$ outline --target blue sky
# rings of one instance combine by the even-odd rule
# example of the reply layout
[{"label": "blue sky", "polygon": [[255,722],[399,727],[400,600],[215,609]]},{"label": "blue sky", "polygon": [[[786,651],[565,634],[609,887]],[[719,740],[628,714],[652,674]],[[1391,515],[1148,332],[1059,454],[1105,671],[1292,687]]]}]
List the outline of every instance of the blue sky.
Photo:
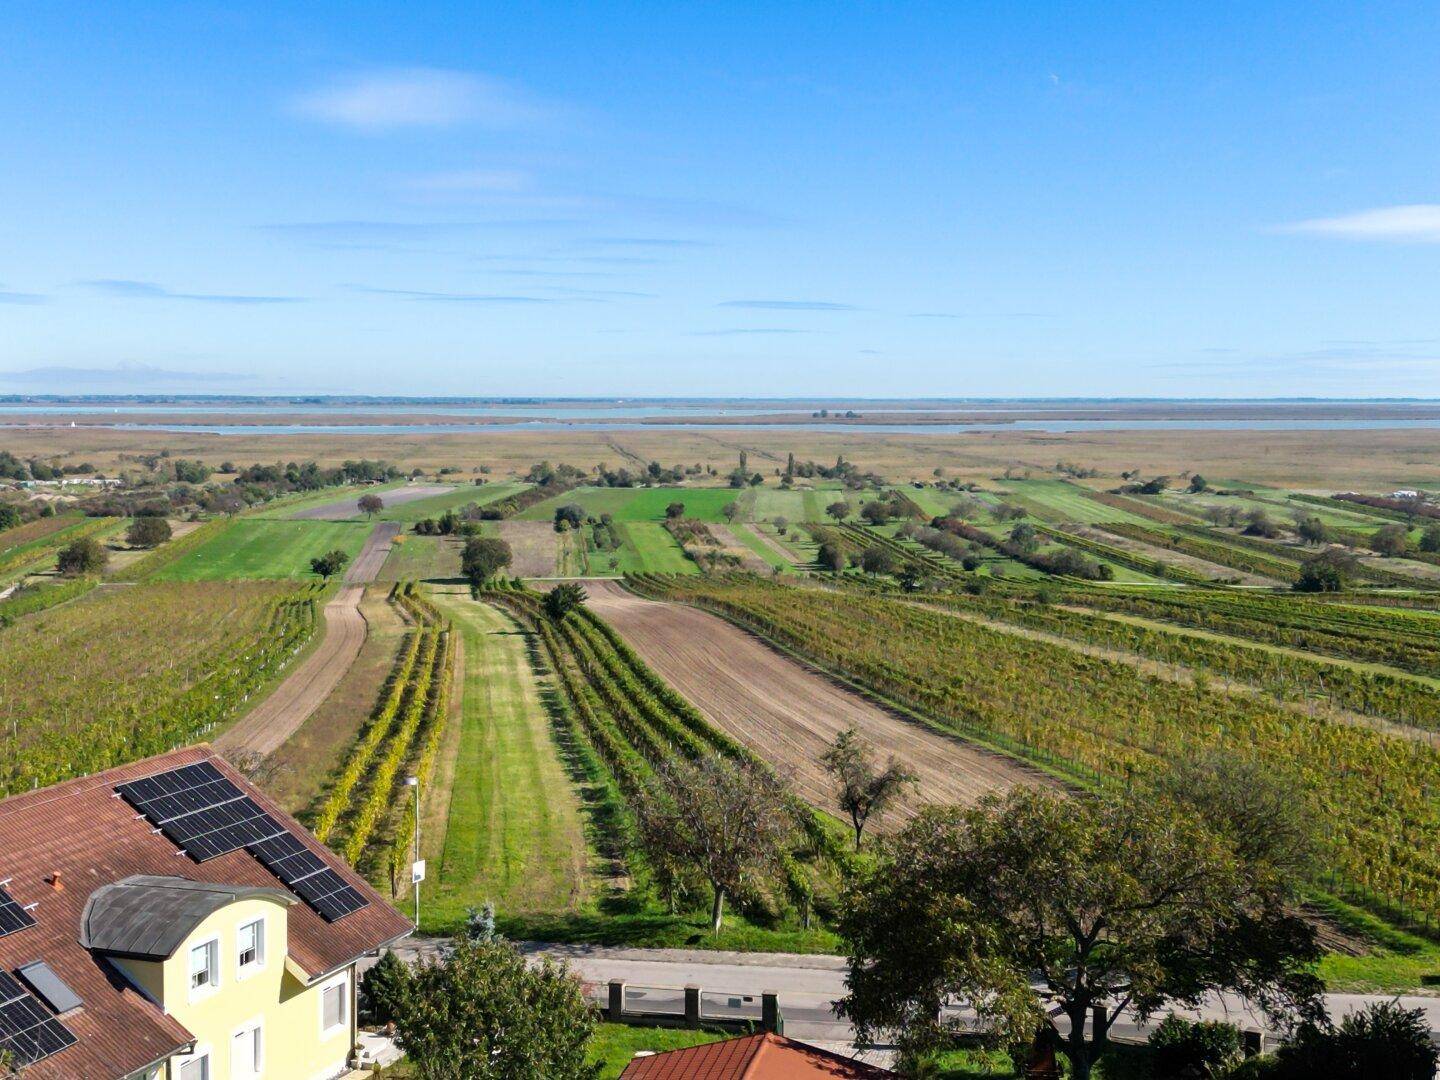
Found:
[{"label": "blue sky", "polygon": [[0,44],[0,390],[695,395],[1440,395],[1440,7],[1434,4],[433,4],[80,4],[11,0]]}]

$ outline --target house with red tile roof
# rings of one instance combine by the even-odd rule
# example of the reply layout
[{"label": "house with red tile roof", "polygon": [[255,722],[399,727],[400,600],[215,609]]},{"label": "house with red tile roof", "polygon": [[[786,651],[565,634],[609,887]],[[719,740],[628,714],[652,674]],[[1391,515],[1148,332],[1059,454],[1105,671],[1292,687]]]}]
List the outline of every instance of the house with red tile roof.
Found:
[{"label": "house with red tile roof", "polygon": [[0,1055],[27,1080],[321,1080],[345,1072],[356,1047],[356,963],[409,934],[413,927],[358,875],[205,745],[173,752],[0,801]]},{"label": "house with red tile roof", "polygon": [[635,1057],[621,1075],[621,1080],[878,1080],[895,1077],[891,1071],[861,1062],[777,1034],[761,1033],[653,1055]]}]

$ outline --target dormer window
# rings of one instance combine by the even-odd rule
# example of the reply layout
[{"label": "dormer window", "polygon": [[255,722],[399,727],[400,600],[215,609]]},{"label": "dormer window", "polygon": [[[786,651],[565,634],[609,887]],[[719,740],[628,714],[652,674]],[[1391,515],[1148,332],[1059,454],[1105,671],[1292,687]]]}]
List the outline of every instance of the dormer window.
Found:
[{"label": "dormer window", "polygon": [[218,941],[212,940],[190,949],[190,992],[192,998],[211,992],[218,986]]},{"label": "dormer window", "polygon": [[240,926],[238,934],[238,950],[237,965],[239,974],[244,975],[259,969],[264,966],[264,951],[265,947],[264,934],[264,920],[256,920]]}]

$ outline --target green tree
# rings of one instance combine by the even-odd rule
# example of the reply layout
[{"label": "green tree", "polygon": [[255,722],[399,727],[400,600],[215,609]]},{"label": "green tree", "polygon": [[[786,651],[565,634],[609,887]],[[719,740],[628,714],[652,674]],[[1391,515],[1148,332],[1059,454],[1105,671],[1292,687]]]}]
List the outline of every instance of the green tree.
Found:
[{"label": "green tree", "polygon": [[838,500],[827,505],[825,513],[837,522],[841,522],[851,514],[852,508],[848,501],[842,500]]},{"label": "green tree", "polygon": [[359,988],[359,1010],[362,1017],[371,1023],[384,1025],[394,1021],[411,980],[411,969],[392,951],[386,951],[374,966],[367,970],[361,980]]},{"label": "green tree", "polygon": [[1402,556],[1408,547],[1408,529],[1403,525],[1396,523],[1382,525],[1372,536],[1369,545],[1375,551],[1385,557]]},{"label": "green tree", "polygon": [[341,549],[334,549],[310,560],[310,564],[312,571],[327,580],[342,569],[349,561],[349,555]]},{"label": "green tree", "polygon": [[732,500],[722,507],[721,512],[727,523],[733,523],[740,512],[740,506],[738,500]]},{"label": "green tree", "polygon": [[[1004,798],[989,797],[973,808],[926,809],[886,846],[876,864],[848,886],[838,925],[850,955],[849,994],[840,1005],[867,1042],[882,1034],[898,1034],[908,1046],[932,1044],[951,1032],[938,1018],[943,1002],[958,998],[976,1006],[981,1022],[1009,1046],[1029,1042],[1046,1014],[1042,1004],[1055,1005],[1070,1023],[1062,1045],[1076,1080],[1086,1080],[1106,1048],[1110,1026],[1127,1007],[1146,1017],[1168,1002],[1194,1006],[1209,991],[1234,989],[1275,1015],[1319,1017],[1319,982],[1309,971],[1318,954],[1313,931],[1297,916],[1271,909],[1250,879],[1249,868],[1194,812],[1149,792],[1130,798],[1074,799],[1024,788]],[[1274,933],[1235,940],[1231,932],[1239,918],[1263,916]]]},{"label": "green tree", "polygon": [[711,930],[718,934],[722,930],[725,899],[751,890],[777,871],[793,832],[793,821],[786,806],[784,786],[765,768],[749,761],[731,762],[710,754],[694,764],[678,759],[659,765],[655,770],[653,786],[640,801],[638,818],[646,849],[662,853],[662,859],[673,865],[690,868],[705,879],[712,891]]},{"label": "green tree", "polygon": [[62,575],[71,577],[100,573],[108,563],[109,553],[105,547],[92,537],[85,537],[72,542],[60,550],[57,557],[56,569]]},{"label": "green tree", "polygon": [[466,542],[462,552],[462,572],[472,585],[477,587],[511,564],[513,555],[510,545],[505,541],[497,538],[473,537]]},{"label": "green tree", "polygon": [[0,531],[16,527],[23,521],[19,509],[9,504],[0,503]]},{"label": "green tree", "polygon": [[169,540],[173,534],[171,527],[165,518],[156,516],[136,517],[127,529],[126,541],[131,547],[146,548],[153,548]]},{"label": "green tree", "polygon": [[676,501],[668,504],[665,511],[665,515],[668,520],[675,520],[683,518],[685,510],[685,503]]},{"label": "green tree", "polygon": [[873,526],[880,526],[889,521],[892,515],[890,504],[880,500],[873,500],[865,504],[861,510],[861,517]]},{"label": "green tree", "polygon": [[566,504],[557,508],[554,514],[554,524],[556,531],[579,528],[585,518],[585,511],[579,504]]},{"label": "green tree", "polygon": [[1302,541],[1310,545],[1322,545],[1331,541],[1332,531],[1319,517],[1312,515],[1301,518],[1297,523],[1296,528],[1297,534]]},{"label": "green tree", "polygon": [[862,738],[853,726],[841,733],[822,757],[822,763],[835,779],[837,801],[841,809],[850,817],[856,851],[860,851],[864,831],[871,817],[882,812],[902,797],[906,789],[918,782],[918,777],[909,771],[892,756],[883,769],[877,767],[871,747]]},{"label": "green tree", "polygon": [[359,498],[357,502],[357,508],[369,518],[373,518],[374,515],[384,509],[384,501],[380,495],[373,493],[367,493]]},{"label": "green tree", "polygon": [[587,1062],[588,1045],[597,1023],[577,977],[563,965],[546,957],[534,966],[512,945],[500,940],[459,939],[444,959],[420,965],[410,978],[395,1014],[398,1041],[419,1080],[594,1080],[600,1067]]},{"label": "green tree", "polygon": [[865,549],[861,556],[861,566],[864,571],[871,574],[889,574],[893,572],[897,562],[895,554],[889,549],[877,544]]},{"label": "green tree", "polygon": [[1352,554],[1332,547],[1302,561],[1299,579],[1291,587],[1297,592],[1338,592],[1345,588],[1349,577],[1357,568],[1357,561]]},{"label": "green tree", "polygon": [[1407,1010],[1397,1001],[1375,1003],[1344,1018],[1337,1028],[1324,1021],[1301,1024],[1293,1038],[1278,1050],[1274,1069],[1264,1075],[1275,1080],[1309,1080],[1319,1077],[1336,1080],[1433,1080],[1437,1065],[1437,1052],[1430,1039],[1429,1025],[1422,1010]]},{"label": "green tree", "polygon": [[1203,493],[1207,490],[1208,486],[1206,479],[1200,474],[1196,473],[1190,479],[1188,491],[1193,494],[1199,494]]},{"label": "green tree", "polygon": [[1440,553],[1440,522],[1431,522],[1423,531],[1419,544],[1420,550],[1427,553]]},{"label": "green tree", "polygon": [[582,606],[587,601],[587,595],[583,587],[576,583],[568,582],[559,584],[545,594],[543,605],[545,612],[552,621],[562,622],[570,612]]}]

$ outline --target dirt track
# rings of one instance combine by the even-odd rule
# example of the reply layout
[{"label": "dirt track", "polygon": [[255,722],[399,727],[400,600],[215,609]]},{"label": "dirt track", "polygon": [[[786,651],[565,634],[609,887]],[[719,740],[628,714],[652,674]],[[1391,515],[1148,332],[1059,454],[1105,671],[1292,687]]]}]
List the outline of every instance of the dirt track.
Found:
[{"label": "dirt track", "polygon": [[[293,513],[292,520],[313,520],[336,521],[361,517],[357,506],[358,495]],[[392,507],[418,500],[448,493],[452,486],[411,486],[378,492],[386,508]]]},{"label": "dirt track", "polygon": [[318,645],[264,701],[216,739],[217,748],[227,755],[250,754],[268,755],[284,743],[327,698],[350,669],[366,639],[367,625],[359,607],[367,583],[374,580],[402,526],[397,523],[382,523],[375,528],[347,572],[341,589],[323,610],[324,636]]},{"label": "dirt track", "polygon": [[685,605],[641,599],[611,582],[586,582],[591,608],[615,627],[649,664],[712,721],[782,770],[792,770],[796,789],[812,804],[834,810],[832,781],[818,760],[840,731],[854,725],[882,759],[893,754],[921,778],[903,810],[907,817],[924,803],[969,803],[986,793],[1021,783],[1049,783],[1042,775],[1008,759],[900,719],[765,645],[760,640],[716,616]]}]

